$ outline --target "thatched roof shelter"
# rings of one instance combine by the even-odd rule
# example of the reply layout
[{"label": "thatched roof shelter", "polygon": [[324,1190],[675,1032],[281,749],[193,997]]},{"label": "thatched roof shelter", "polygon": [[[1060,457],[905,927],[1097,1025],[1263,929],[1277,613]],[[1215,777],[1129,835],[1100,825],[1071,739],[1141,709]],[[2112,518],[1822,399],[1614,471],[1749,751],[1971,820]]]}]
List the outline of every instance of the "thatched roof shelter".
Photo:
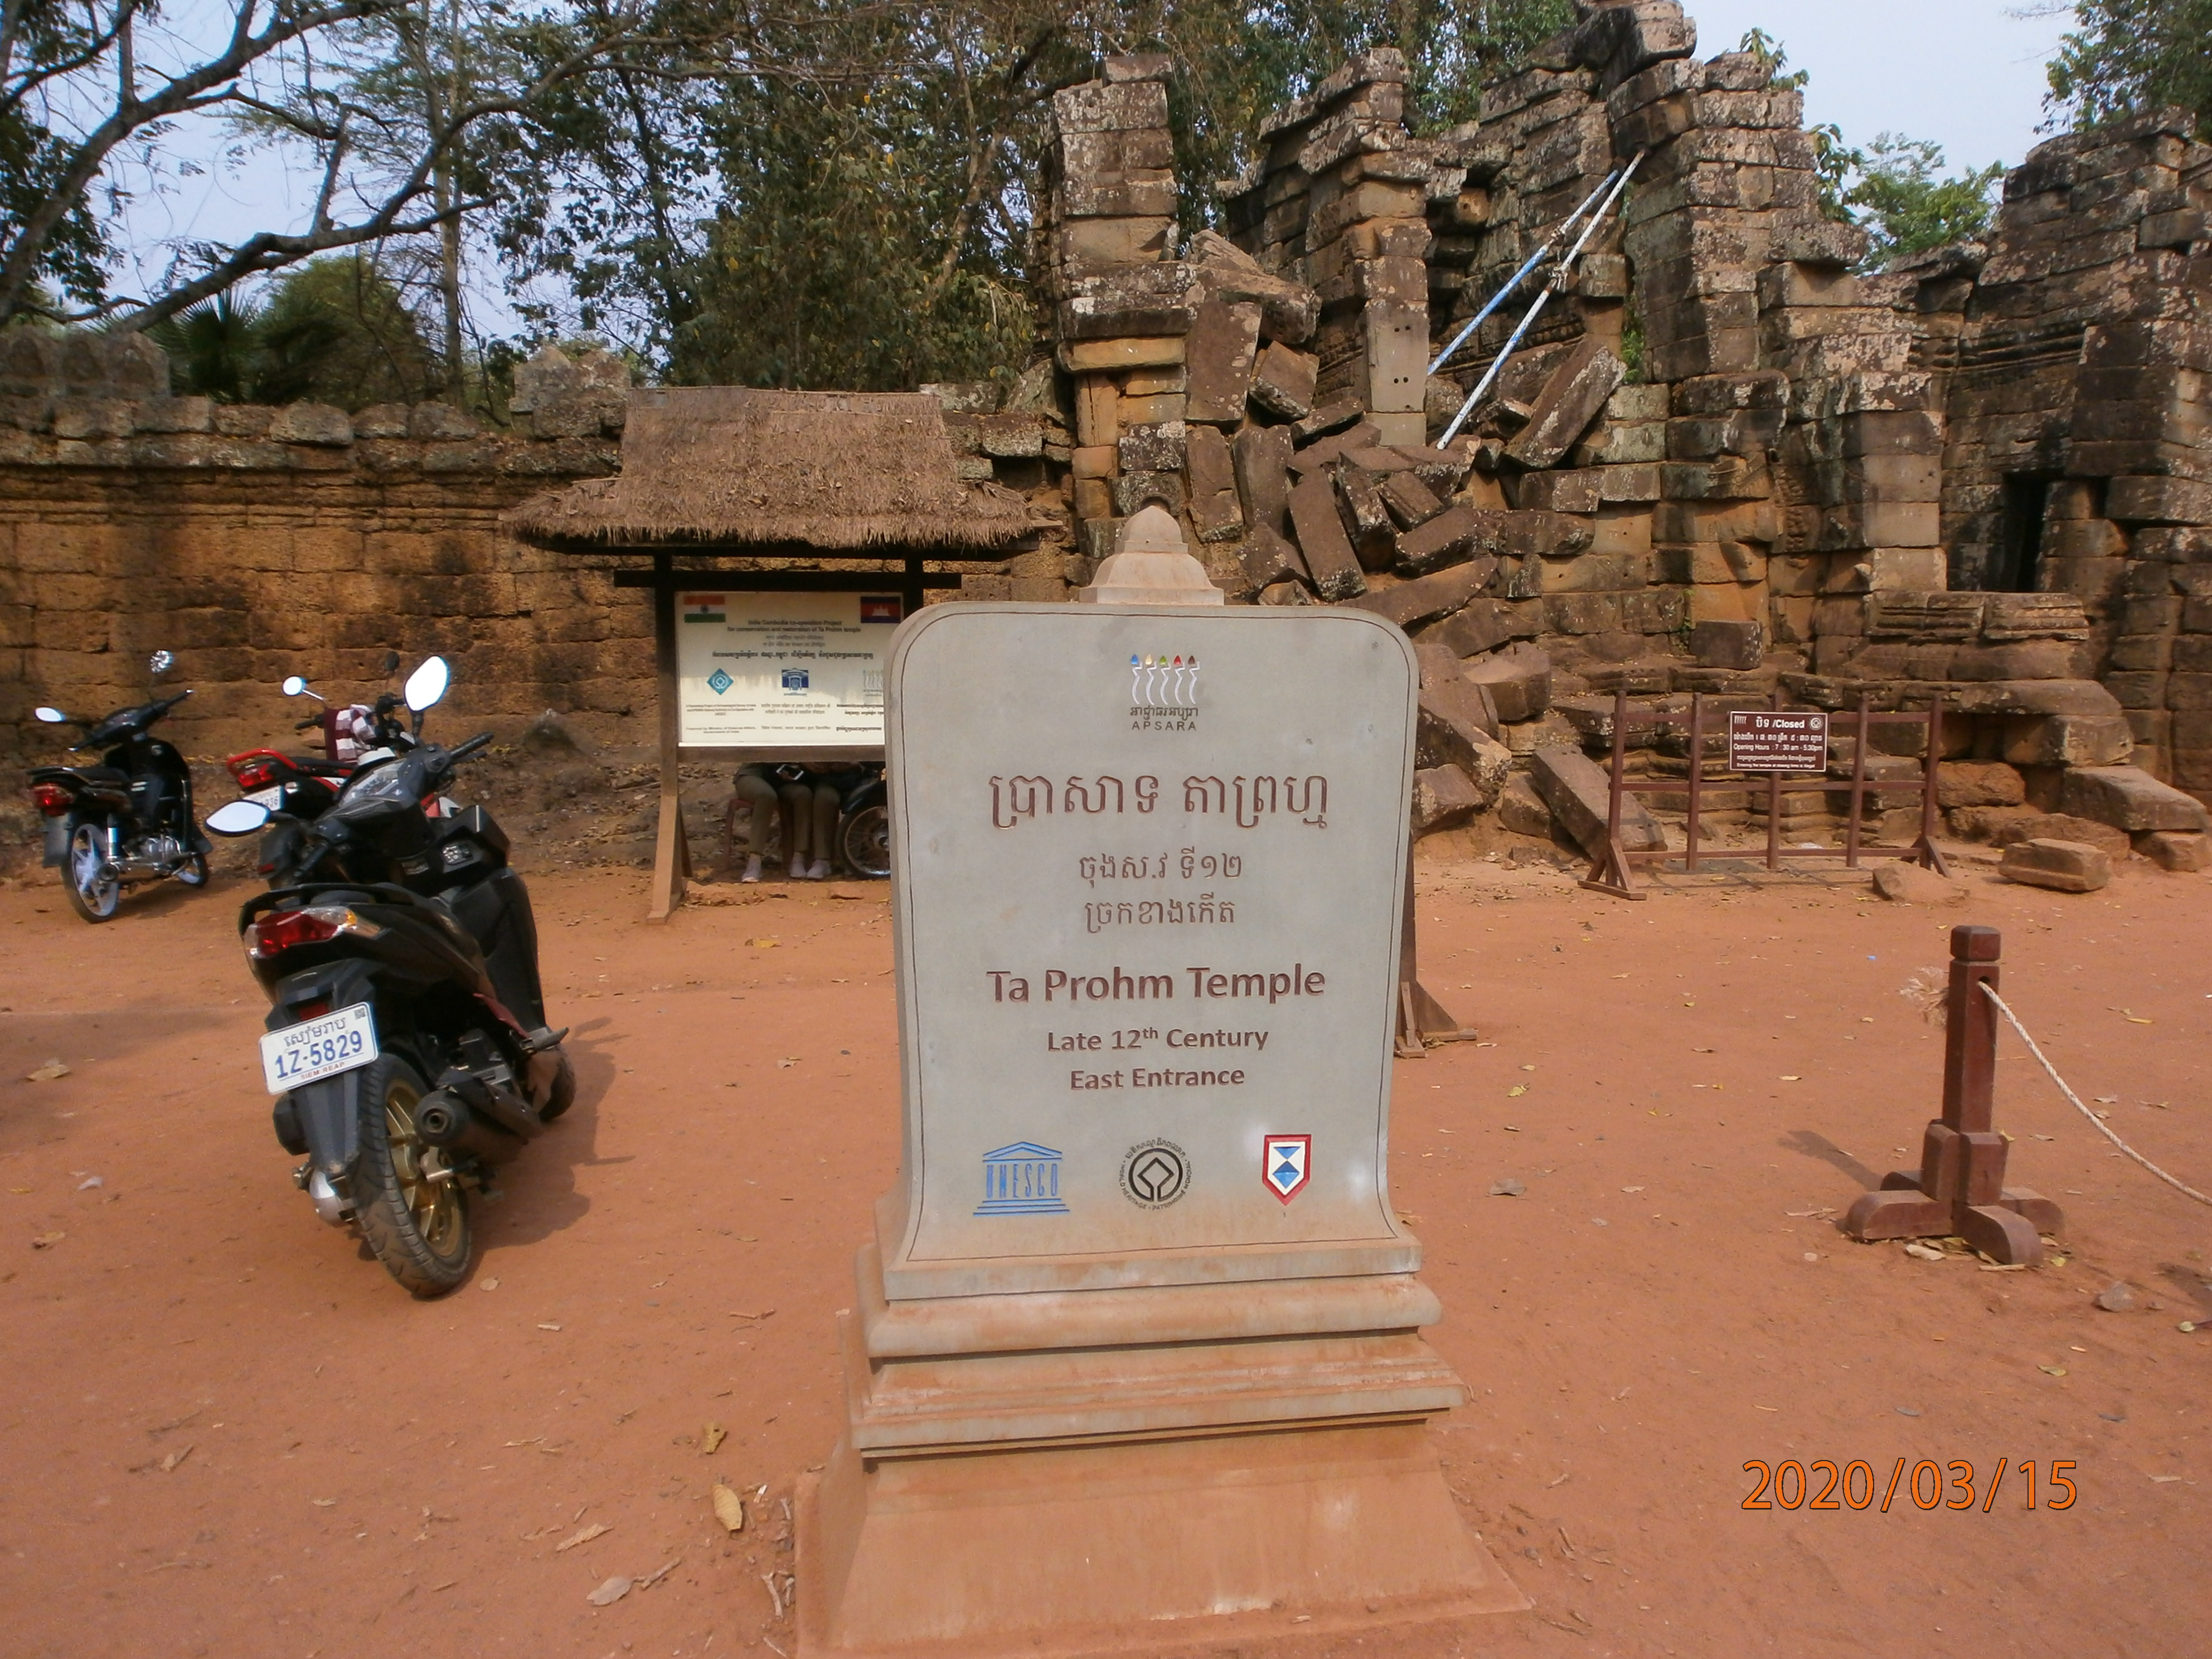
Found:
[{"label": "thatched roof shelter", "polygon": [[576,552],[622,550],[802,552],[884,556],[923,552],[941,557],[1001,556],[1038,528],[1019,497],[998,485],[960,481],[939,399],[928,394],[783,392],[733,387],[665,387],[633,390],[626,417],[619,476],[585,481],[527,499],[505,516],[509,529],[527,544]]}]

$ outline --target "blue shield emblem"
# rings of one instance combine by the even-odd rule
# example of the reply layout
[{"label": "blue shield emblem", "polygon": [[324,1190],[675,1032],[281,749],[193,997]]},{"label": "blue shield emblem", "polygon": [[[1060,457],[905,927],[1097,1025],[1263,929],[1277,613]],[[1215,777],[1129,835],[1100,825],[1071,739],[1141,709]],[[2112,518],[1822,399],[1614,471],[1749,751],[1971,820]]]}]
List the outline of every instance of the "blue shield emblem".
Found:
[{"label": "blue shield emblem", "polygon": [[1263,1138],[1262,1154],[1263,1184],[1280,1202],[1287,1205],[1309,1182],[1310,1170],[1310,1133],[1272,1135]]}]

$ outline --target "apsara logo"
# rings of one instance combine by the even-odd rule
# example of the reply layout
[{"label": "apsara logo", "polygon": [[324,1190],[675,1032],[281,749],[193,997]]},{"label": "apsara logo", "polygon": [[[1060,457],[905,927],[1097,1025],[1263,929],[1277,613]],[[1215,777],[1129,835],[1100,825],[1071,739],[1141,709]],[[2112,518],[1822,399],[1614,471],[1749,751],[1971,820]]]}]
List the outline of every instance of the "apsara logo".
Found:
[{"label": "apsara logo", "polygon": [[1200,662],[1195,655],[1172,655],[1132,654],[1130,661],[1132,706],[1140,708],[1192,709],[1196,708]]}]

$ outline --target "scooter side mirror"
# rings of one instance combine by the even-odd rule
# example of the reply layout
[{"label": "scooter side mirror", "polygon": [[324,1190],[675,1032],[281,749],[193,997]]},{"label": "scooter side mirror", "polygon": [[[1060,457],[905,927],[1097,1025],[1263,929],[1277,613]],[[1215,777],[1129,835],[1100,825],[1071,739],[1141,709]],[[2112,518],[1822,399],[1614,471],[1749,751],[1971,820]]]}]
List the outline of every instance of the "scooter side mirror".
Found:
[{"label": "scooter side mirror", "polygon": [[434,656],[426,659],[407,680],[404,692],[406,707],[419,715],[442,700],[450,684],[450,670],[442,657]]},{"label": "scooter side mirror", "polygon": [[282,690],[286,696],[308,696],[324,702],[319,694],[313,691],[304,678],[295,675],[287,678],[282,684]]},{"label": "scooter side mirror", "polygon": [[174,659],[172,653],[164,648],[152,653],[149,664],[150,675],[157,678],[169,671],[174,665]]},{"label": "scooter side mirror", "polygon": [[251,835],[266,825],[271,815],[269,810],[257,803],[242,799],[230,802],[217,809],[205,819],[205,827],[214,834],[228,837],[235,837]]},{"label": "scooter side mirror", "polygon": [[34,718],[40,722],[49,724],[66,724],[69,719],[61,710],[49,706],[40,706],[33,709]]}]

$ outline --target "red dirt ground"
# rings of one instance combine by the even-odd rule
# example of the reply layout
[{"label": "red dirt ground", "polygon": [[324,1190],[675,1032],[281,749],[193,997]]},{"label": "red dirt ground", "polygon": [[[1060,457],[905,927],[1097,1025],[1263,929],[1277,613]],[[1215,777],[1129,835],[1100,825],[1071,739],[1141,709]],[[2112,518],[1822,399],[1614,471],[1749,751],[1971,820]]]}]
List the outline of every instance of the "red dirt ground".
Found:
[{"label": "red dirt ground", "polygon": [[[2207,882],[2130,866],[2101,895],[2061,898],[1975,874],[1963,909],[1895,908],[1833,883],[1706,888],[1632,905],[1485,863],[1422,866],[1425,977],[1485,1039],[1398,1064],[1393,1196],[1421,1238],[1448,1319],[1432,1335],[1473,1392],[1437,1435],[1454,1491],[1534,1612],[1415,1633],[1237,1644],[1241,1654],[1900,1655],[1936,1650],[2163,1657],[2212,1652],[2204,1604],[2212,1331],[2176,1328],[2212,1316],[2212,1215],[2112,1154],[2008,1036],[2001,1047],[1999,1124],[2016,1136],[2013,1176],[2066,1205],[2066,1267],[2009,1273],[1844,1241],[1831,1222],[1876,1171],[1911,1160],[1939,1099],[1941,1037],[1899,994],[1963,919],[2005,930],[2007,993],[2070,1081],[2153,1159],[2212,1187]],[[790,1654],[763,1576],[789,1569],[785,1499],[839,1430],[833,1311],[851,1301],[851,1257],[896,1160],[896,1068],[884,889],[775,892],[642,926],[642,876],[599,871],[537,882],[554,1017],[575,1025],[580,1103],[509,1173],[472,1282],[442,1303],[412,1303],[292,1189],[254,1069],[261,1006],[229,929],[242,884],[133,901],[113,925],[86,927],[46,882],[0,892],[0,1590],[9,1656]],[[1747,1460],[1972,1463],[1974,1508],[1745,1511]],[[748,1492],[748,1527],[726,1540],[708,1510],[718,1476]],[[672,1564],[659,1584],[600,1609],[587,1592]],[[2051,1509],[2050,1460],[2073,1460],[2076,1502]],[[2108,1315],[2090,1297],[2118,1278],[2147,1306]],[[2038,1509],[2024,1510],[2019,1459],[2036,1461]],[[1991,1510],[1978,1506],[1996,1459],[2011,1466]],[[69,1076],[25,1081],[49,1057]]]}]

